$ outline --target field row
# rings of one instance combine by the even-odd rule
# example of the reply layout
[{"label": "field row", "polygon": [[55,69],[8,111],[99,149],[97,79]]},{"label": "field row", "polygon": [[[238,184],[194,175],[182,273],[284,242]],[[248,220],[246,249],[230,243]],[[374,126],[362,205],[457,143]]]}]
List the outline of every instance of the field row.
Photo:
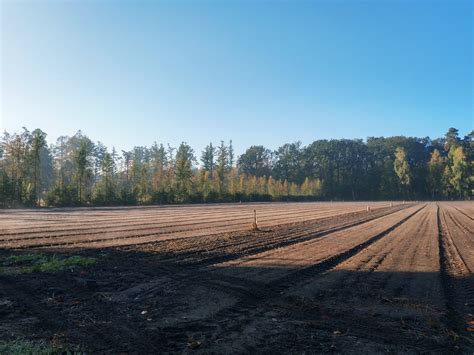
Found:
[{"label": "field row", "polygon": [[384,202],[370,203],[307,203],[211,205],[170,207],[91,209],[79,209],[52,211],[35,211],[21,210],[14,213],[9,211],[0,215],[0,248],[49,247],[56,246],[61,247],[70,246],[77,247],[84,246],[103,247],[147,243],[160,240],[248,230],[254,218],[254,211],[256,209],[259,227],[266,228],[277,225],[333,217],[350,213],[367,212],[367,205],[374,211],[390,208],[397,209],[406,206],[399,203],[390,207],[390,203]]}]

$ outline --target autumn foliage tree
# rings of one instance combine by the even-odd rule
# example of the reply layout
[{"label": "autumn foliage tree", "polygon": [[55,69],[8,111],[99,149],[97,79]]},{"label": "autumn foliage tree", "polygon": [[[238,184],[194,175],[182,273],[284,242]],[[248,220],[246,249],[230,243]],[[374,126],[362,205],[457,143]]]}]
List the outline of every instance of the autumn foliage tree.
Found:
[{"label": "autumn foliage tree", "polygon": [[401,188],[406,197],[411,181],[411,173],[405,149],[397,146],[395,153],[394,170],[398,177],[400,182]]}]

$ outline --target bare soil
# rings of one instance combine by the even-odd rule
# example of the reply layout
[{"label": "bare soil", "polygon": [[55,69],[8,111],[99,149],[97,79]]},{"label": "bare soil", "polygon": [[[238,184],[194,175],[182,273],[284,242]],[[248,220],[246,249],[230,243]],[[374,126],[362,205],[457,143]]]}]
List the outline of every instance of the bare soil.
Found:
[{"label": "bare soil", "polygon": [[[0,215],[0,260],[8,256],[36,253],[54,254],[59,257],[77,255],[97,258],[97,264],[87,267],[70,267],[62,271],[25,274],[0,273],[0,342],[21,338],[35,341],[44,340],[67,347],[78,346],[91,353],[355,353],[474,353],[474,235],[473,204],[467,202],[400,204],[371,203],[372,212],[367,212],[365,203],[256,204],[114,209],[75,209],[40,211],[22,210],[5,212]],[[259,231],[249,231],[255,207],[259,212]]]}]

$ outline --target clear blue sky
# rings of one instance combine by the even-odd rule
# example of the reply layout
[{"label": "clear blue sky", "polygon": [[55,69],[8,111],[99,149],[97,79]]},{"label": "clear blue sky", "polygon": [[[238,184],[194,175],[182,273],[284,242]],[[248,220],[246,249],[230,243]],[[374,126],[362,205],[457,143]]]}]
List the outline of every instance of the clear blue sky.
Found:
[{"label": "clear blue sky", "polygon": [[149,145],[156,141],[176,145],[185,140],[199,151],[207,142],[233,139],[238,154],[251,144],[262,144],[273,149],[284,143],[300,140],[305,144],[321,138],[363,138],[382,135],[441,136],[451,126],[457,127],[463,135],[474,128],[473,80],[473,1],[466,1],[294,1],[281,2],[259,1],[86,1],[7,1],[1,1],[1,130],[18,131],[23,126],[33,129],[39,127],[48,133],[50,142],[62,134],[71,135],[80,128],[92,139],[126,150],[135,145]]}]

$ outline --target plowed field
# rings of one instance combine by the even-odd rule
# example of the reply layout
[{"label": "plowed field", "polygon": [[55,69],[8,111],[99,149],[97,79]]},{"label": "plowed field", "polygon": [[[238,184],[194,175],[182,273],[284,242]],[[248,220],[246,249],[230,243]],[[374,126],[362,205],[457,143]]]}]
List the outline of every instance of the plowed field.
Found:
[{"label": "plowed field", "polygon": [[[0,212],[0,341],[23,339],[48,342],[62,349],[80,349],[94,353],[315,353],[328,352],[351,353],[474,353],[474,204],[470,202],[366,203],[287,203],[92,209],[12,210]],[[28,269],[32,257],[39,255],[61,261],[72,256],[94,258],[94,265],[67,264],[58,270]],[[257,210],[259,231],[250,231],[254,210]]]}]

